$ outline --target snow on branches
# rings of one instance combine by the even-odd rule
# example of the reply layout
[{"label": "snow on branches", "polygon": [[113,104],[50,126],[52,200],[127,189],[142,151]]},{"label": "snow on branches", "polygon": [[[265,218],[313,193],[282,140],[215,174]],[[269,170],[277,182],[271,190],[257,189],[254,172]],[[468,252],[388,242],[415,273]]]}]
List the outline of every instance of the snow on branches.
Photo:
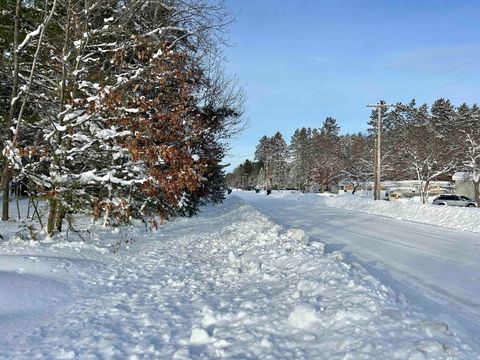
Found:
[{"label": "snow on branches", "polygon": [[220,75],[221,63],[222,31],[228,18],[225,8],[220,3],[203,4],[194,0],[169,2],[100,0],[65,2],[48,0],[45,12],[30,12],[20,1],[17,10],[20,18],[29,16],[32,29],[25,34],[12,26],[16,41],[11,44],[20,58],[16,84],[11,98],[12,117],[5,127],[11,136],[3,140],[8,198],[8,183],[11,177],[24,177],[31,194],[48,200],[49,206],[47,233],[52,235],[56,229],[60,231],[66,213],[89,211],[109,224],[127,221],[131,218],[158,215],[164,218],[179,214],[193,214],[204,201],[222,199],[224,186],[222,161],[225,151],[224,141],[240,122],[241,97],[229,85],[220,90],[218,84],[228,85],[229,81]]}]

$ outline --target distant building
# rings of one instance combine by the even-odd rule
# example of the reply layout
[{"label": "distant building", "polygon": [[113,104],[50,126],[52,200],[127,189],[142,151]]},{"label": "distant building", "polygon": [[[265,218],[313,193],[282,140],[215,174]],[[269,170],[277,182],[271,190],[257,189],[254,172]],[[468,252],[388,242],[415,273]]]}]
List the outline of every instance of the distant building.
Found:
[{"label": "distant building", "polygon": [[[385,180],[381,182],[381,190],[382,196],[389,197],[388,194],[392,193],[394,198],[400,198],[418,196],[420,195],[419,184],[419,180],[403,180],[395,181]],[[429,192],[430,196],[434,196],[453,192],[453,183],[446,181],[432,181],[429,185]],[[364,194],[367,192],[373,191],[373,181],[369,181],[361,184],[356,189],[359,194]],[[353,192],[353,182],[349,182],[347,179],[338,184],[339,189],[348,192]]]},{"label": "distant building", "polygon": [[462,195],[467,197],[471,199],[475,199],[475,194],[473,180],[471,173],[465,171],[463,172],[457,172],[453,174],[452,179],[455,184],[455,190],[456,194]]}]

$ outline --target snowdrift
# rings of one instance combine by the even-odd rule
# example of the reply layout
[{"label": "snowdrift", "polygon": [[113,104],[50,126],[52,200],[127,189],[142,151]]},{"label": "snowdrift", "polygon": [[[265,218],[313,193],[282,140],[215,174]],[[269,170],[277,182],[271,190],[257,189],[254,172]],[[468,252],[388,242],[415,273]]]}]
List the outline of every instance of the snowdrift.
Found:
[{"label": "snowdrift", "polygon": [[476,232],[480,232],[480,209],[476,208],[470,208],[416,204],[407,202],[377,201],[362,198],[350,195],[330,197],[320,197],[320,202],[327,206],[340,207],[354,211],[357,211],[411,221],[424,223],[462,230]]},{"label": "snowdrift", "polygon": [[347,194],[343,194],[338,196],[329,194],[303,194],[296,192],[284,192],[275,192],[270,196],[279,197],[295,198],[304,201],[314,202],[324,206],[342,208],[353,211],[388,217],[415,222],[430,224],[443,227],[474,232],[480,232],[480,208],[470,208],[446,206],[440,206],[429,204],[423,205],[412,201],[408,202],[392,201],[377,201]]},{"label": "snowdrift", "polygon": [[[60,246],[54,242],[39,244],[6,241],[0,248],[0,255],[10,256],[10,265],[0,275],[8,274],[0,284],[0,299],[4,298],[10,275],[21,276],[22,259],[36,262],[29,272],[40,276],[51,277],[52,269],[63,269],[55,277],[69,287],[71,304],[58,308],[45,320],[25,324],[5,323],[2,317],[11,307],[6,301],[0,309],[0,322],[4,327],[0,342],[0,359],[63,358],[130,358],[215,359],[223,357],[243,359],[290,359],[295,358],[318,359],[472,359],[478,357],[480,350],[476,344],[444,323],[429,320],[420,310],[411,308],[402,296],[373,277],[360,265],[346,263],[341,252],[326,254],[322,243],[311,239],[303,229],[281,227],[253,208],[232,196],[223,206],[207,208],[198,218],[179,219],[152,233],[139,226],[124,230],[124,236],[133,237],[136,241],[116,255],[99,250],[98,243],[94,247]],[[96,231],[105,243],[117,241],[119,233],[99,227]],[[9,290],[19,293],[25,290],[20,286]]]}]

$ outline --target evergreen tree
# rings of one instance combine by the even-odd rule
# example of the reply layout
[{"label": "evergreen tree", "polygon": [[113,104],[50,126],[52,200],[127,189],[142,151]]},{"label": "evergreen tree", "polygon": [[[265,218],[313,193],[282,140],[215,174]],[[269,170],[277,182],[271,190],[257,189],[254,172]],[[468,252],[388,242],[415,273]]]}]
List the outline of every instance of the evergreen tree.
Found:
[{"label": "evergreen tree", "polygon": [[271,137],[263,136],[257,145],[255,155],[255,159],[263,164],[264,170],[262,173],[265,182],[262,187],[281,189],[281,188],[285,188],[288,182],[288,147],[281,133],[277,132]]},{"label": "evergreen tree", "polygon": [[309,184],[311,170],[312,170],[312,130],[304,127],[295,131],[291,139],[290,150],[292,158],[291,171],[291,178],[294,185],[299,189],[305,192]]},{"label": "evergreen tree", "polygon": [[270,168],[272,181],[272,186],[277,189],[283,189],[287,186],[288,182],[288,174],[289,170],[287,161],[288,157],[288,147],[286,142],[280,132],[276,132],[271,139],[271,164]]},{"label": "evergreen tree", "polygon": [[313,156],[313,164],[311,176],[314,181],[328,190],[333,181],[338,178],[341,169],[340,144],[339,134],[340,128],[334,118],[327,117],[324,122],[322,128],[313,132],[312,136]]}]

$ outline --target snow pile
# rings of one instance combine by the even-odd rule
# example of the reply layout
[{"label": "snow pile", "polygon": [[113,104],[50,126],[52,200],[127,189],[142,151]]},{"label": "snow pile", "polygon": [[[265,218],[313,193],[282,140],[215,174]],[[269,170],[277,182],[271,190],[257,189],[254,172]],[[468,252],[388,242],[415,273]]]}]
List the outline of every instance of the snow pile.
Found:
[{"label": "snow pile", "polygon": [[440,206],[429,204],[426,205],[418,203],[418,199],[413,199],[410,201],[376,201],[362,197],[349,194],[336,195],[328,193],[312,194],[303,194],[298,192],[284,191],[272,193],[271,198],[279,198],[294,199],[330,207],[342,208],[348,210],[394,218],[404,220],[434,225],[449,228],[475,232],[480,232],[480,208],[473,208],[446,206]]},{"label": "snow pile", "polygon": [[[69,287],[64,296],[69,294],[72,304],[66,304],[39,325],[24,324],[21,328],[10,322],[0,336],[0,359],[63,358],[131,358],[215,359],[222,357],[238,358],[287,359],[297,358],[316,359],[475,359],[480,355],[479,347],[456,334],[446,324],[429,321],[424,315],[409,308],[404,298],[382,284],[358,265],[344,263],[342,253],[323,254],[323,244],[310,240],[302,229],[285,229],[275,224],[253,208],[232,197],[223,206],[210,208],[197,218],[176,220],[155,233],[134,227],[123,234],[136,240],[129,249],[115,255],[87,247],[61,247],[50,244],[35,245],[4,242],[0,253],[19,259],[28,254],[38,260],[37,276],[50,276],[53,268],[63,269],[57,277]],[[115,241],[120,235],[99,229],[105,241]],[[11,260],[12,266],[0,275],[17,273],[21,264]],[[5,325],[5,307],[0,309],[0,324]],[[0,298],[4,297],[4,289],[0,288]]]},{"label": "snow pile", "polygon": [[16,326],[47,318],[49,314],[53,313],[55,308],[63,307],[68,302],[68,298],[69,288],[65,283],[58,279],[61,272],[52,263],[50,267],[41,262],[39,258],[31,256],[20,257],[12,256],[0,256],[0,334],[6,333],[10,324],[15,323]]},{"label": "snow pile", "polygon": [[320,201],[327,206],[344,208],[349,210],[390,217],[405,220],[430,224],[450,228],[476,232],[480,232],[480,209],[474,208],[443,206],[417,204],[410,202],[378,201],[358,197],[350,195],[342,195],[344,196],[326,197],[320,197]]}]

